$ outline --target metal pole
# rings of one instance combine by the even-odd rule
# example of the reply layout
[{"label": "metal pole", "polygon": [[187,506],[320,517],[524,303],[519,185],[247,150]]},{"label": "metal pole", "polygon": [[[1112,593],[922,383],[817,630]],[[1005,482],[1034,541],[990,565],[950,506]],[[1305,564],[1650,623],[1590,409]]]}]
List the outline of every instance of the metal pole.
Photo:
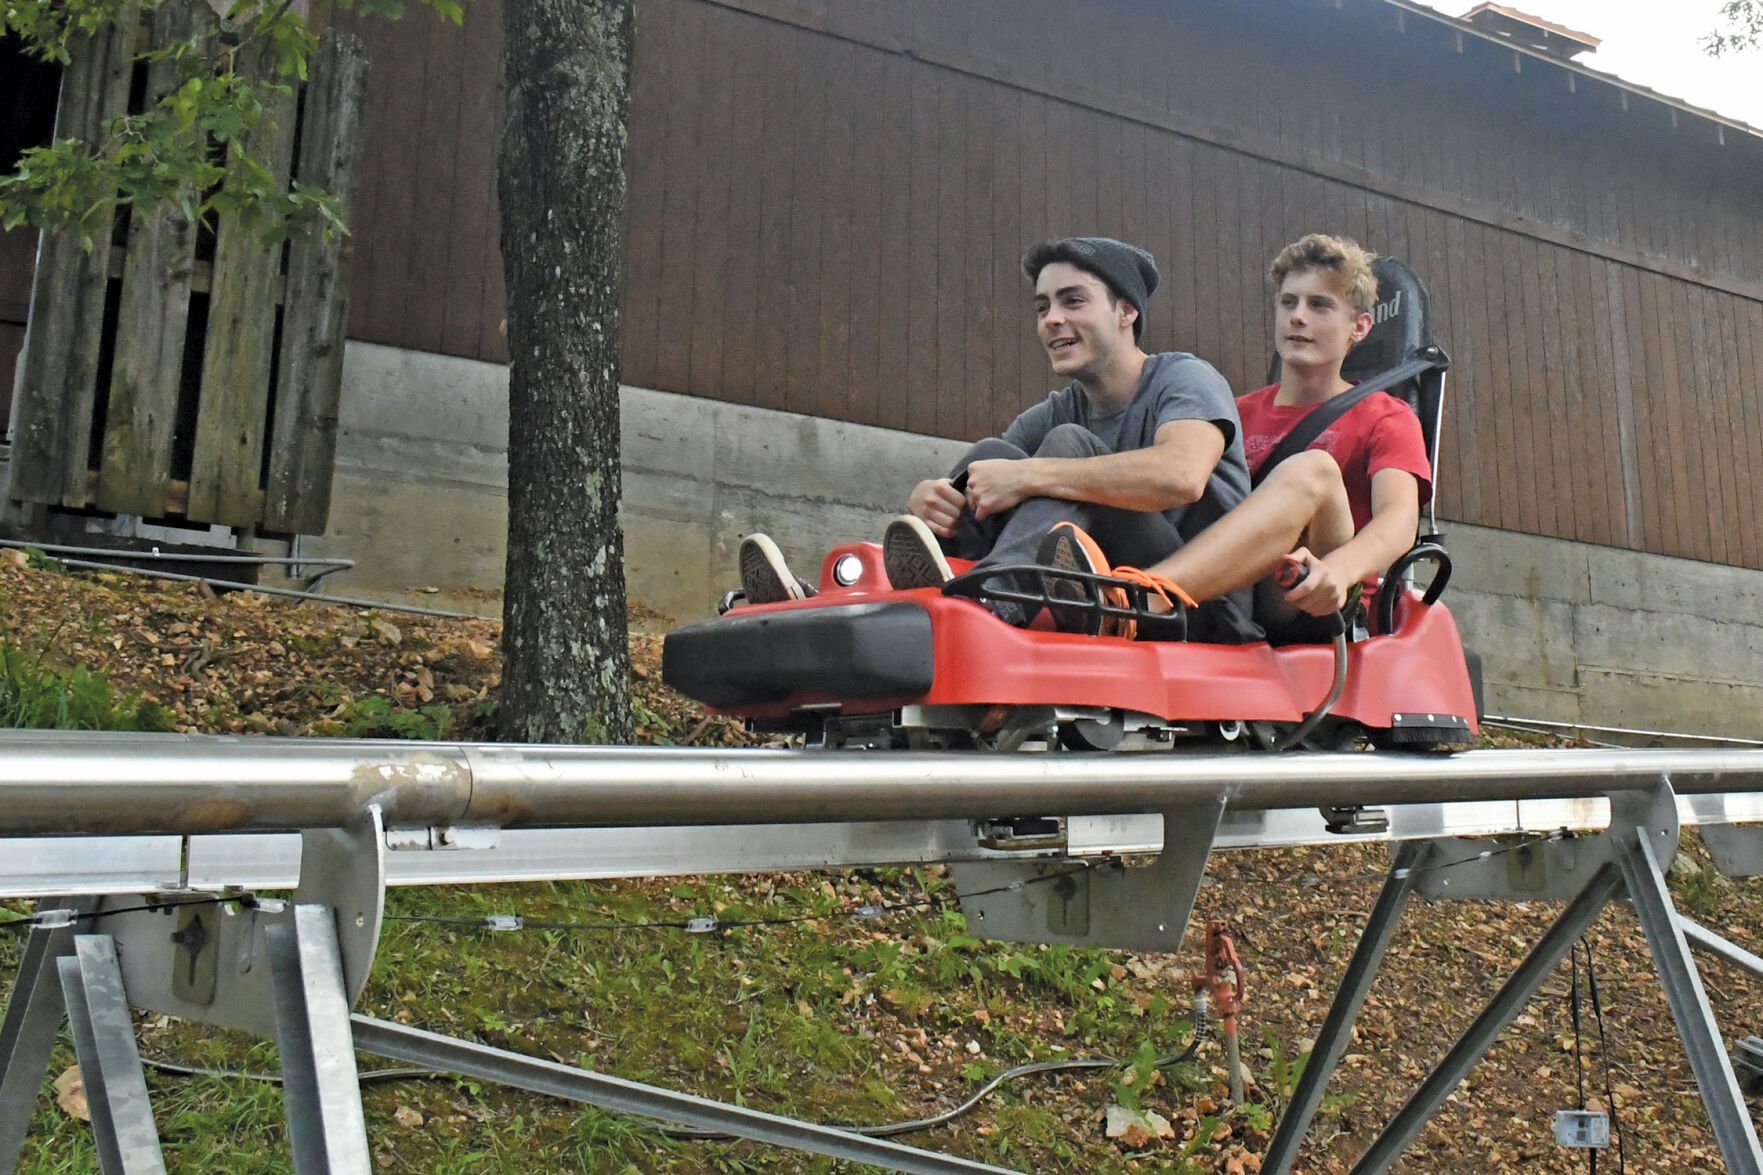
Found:
[{"label": "metal pole", "polygon": [[1399,847],[1380,895],[1371,913],[1288,1106],[1277,1126],[1261,1169],[1269,1175],[1283,1175],[1290,1170],[1329,1081],[1350,1040],[1352,1028],[1388,948],[1399,919],[1416,885],[1416,872],[1433,854],[1430,842],[1405,842]]},{"label": "metal pole", "polygon": [[114,941],[108,935],[76,935],[74,955],[57,960],[69,1023],[81,1072],[101,1171],[106,1175],[164,1175],[165,1167],[138,1051]]},{"label": "metal pole", "polygon": [[[4,1018],[0,1023],[0,1175],[13,1175],[63,1016],[64,1005],[57,970],[57,959],[71,953],[79,925],[71,920],[55,928],[34,927],[30,932]],[[39,916],[54,908],[84,912],[96,904],[92,898],[48,899],[38,904]]]},{"label": "metal pole", "polygon": [[1679,923],[1645,828],[1628,831],[1626,844],[1619,845],[1616,860],[1625,881],[1698,1084],[1707,1113],[1731,1175],[1763,1175],[1763,1153],[1734,1072]]},{"label": "metal pole", "polygon": [[1523,1007],[1576,941],[1587,930],[1622,883],[1617,866],[1605,864],[1566,908],[1475,1021],[1393,1118],[1354,1167],[1350,1175],[1374,1175],[1393,1163]]},{"label": "metal pole", "polygon": [[1381,753],[1305,755],[1299,771],[1288,757],[1268,755],[1123,755],[745,751],[386,743],[174,735],[0,734],[0,837],[265,831],[343,826],[377,803],[392,827],[482,824],[501,827],[654,826],[912,819],[965,819],[1017,814],[1080,815],[1155,812],[1225,800],[1238,810],[1599,796],[1630,783],[1670,777],[1678,794],[1763,791],[1763,751],[1734,749],[1478,751],[1451,756]]},{"label": "metal pole", "polygon": [[680,1093],[440,1035],[358,1014],[352,1018],[355,1046],[363,1051],[555,1097],[599,1106],[612,1111],[724,1133],[786,1147],[923,1175],[972,1172],[1007,1173],[1007,1169]]},{"label": "metal pole", "polygon": [[1679,914],[1677,918],[1677,923],[1688,946],[1763,977],[1763,958],[1741,947],[1722,936]]},{"label": "metal pole", "polygon": [[297,1175],[370,1175],[372,1168],[349,1023],[349,1009],[333,909],[303,903],[294,908],[291,919],[264,928],[276,1001],[275,1015],[291,1146]]}]

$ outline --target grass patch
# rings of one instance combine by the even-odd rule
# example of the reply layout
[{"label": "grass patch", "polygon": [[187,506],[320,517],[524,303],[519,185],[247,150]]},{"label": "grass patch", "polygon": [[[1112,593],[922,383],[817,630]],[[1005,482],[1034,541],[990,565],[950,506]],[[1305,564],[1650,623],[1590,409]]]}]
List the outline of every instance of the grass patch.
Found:
[{"label": "grass patch", "polygon": [[174,728],[174,715],[162,705],[140,697],[117,700],[105,678],[80,666],[65,670],[45,663],[41,653],[30,653],[10,643],[0,641],[0,727],[35,729],[133,731],[167,731]]},{"label": "grass patch", "polygon": [[[910,910],[880,918],[851,916],[860,905],[910,903],[947,890],[947,880],[910,870],[835,875],[397,889],[388,893],[389,920],[361,1010],[424,1028],[762,1110],[837,1124],[876,1124],[955,1105],[989,1075],[1028,1060],[1106,1053],[1126,1061],[1180,1049],[1190,1028],[1173,1014],[1152,1021],[1107,966],[1117,952],[1028,949],[973,940],[956,910]],[[872,1168],[751,1144],[672,1140],[648,1123],[475,1081],[449,1078],[367,1086],[363,1094],[378,1171],[499,1175],[548,1171],[697,1175],[704,1172],[867,1172]],[[1121,1154],[1095,1126],[1112,1084],[1103,1073],[1031,1079],[1005,1087],[956,1123],[900,1140],[1023,1169],[1099,1172],[1123,1170]],[[148,1077],[171,1171],[233,1171],[290,1171],[280,1091],[245,1079]],[[225,1069],[276,1071],[274,1046],[192,1023],[142,1023],[142,1054]],[[89,1129],[41,1099],[20,1170],[95,1172]],[[617,929],[506,931],[396,920],[405,913],[473,917],[506,912]],[[720,918],[810,919],[706,934],[641,925],[713,914]],[[1170,1071],[1167,1082],[1136,1081],[1142,1104],[1172,1116],[1186,1084]],[[11,977],[23,939],[0,935],[0,974]],[[63,1047],[51,1073],[73,1063]],[[362,1056],[363,1071],[385,1063]]]}]

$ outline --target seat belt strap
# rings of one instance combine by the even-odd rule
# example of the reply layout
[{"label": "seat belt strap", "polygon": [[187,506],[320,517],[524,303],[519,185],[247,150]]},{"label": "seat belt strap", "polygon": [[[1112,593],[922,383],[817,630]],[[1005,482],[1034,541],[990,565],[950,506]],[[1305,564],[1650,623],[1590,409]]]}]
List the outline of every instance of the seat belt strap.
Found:
[{"label": "seat belt strap", "polygon": [[1370,395],[1384,390],[1429,369],[1436,364],[1430,359],[1411,359],[1319,405],[1286,435],[1252,476],[1252,487],[1259,486],[1278,464],[1292,456],[1307,449],[1330,426]]}]

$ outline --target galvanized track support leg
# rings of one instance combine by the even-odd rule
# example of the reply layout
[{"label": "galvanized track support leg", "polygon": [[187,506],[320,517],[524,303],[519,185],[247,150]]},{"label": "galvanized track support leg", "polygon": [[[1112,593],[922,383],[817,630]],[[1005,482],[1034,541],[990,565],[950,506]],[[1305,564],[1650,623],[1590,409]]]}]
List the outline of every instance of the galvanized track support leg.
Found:
[{"label": "galvanized track support leg", "polygon": [[1677,923],[1689,947],[1722,960],[1747,971],[1758,977],[1763,977],[1763,958],[1693,921],[1678,915]]},{"label": "galvanized track support leg", "polygon": [[75,955],[57,960],[67,1014],[84,1084],[101,1171],[108,1175],[163,1175],[165,1167],[138,1050],[114,940],[107,935],[79,935],[74,939]]},{"label": "galvanized track support leg", "polygon": [[302,903],[294,907],[291,919],[266,926],[285,1102],[295,1171],[300,1175],[369,1175],[371,1163],[350,1025],[350,1009],[333,908]]},{"label": "galvanized track support leg", "polygon": [[1289,1171],[1329,1081],[1350,1040],[1353,1025],[1385,955],[1399,919],[1415,889],[1418,869],[1423,868],[1435,851],[1430,841],[1401,843],[1385,883],[1356,948],[1289,1104],[1277,1127],[1261,1169],[1269,1175],[1284,1175]]},{"label": "galvanized track support leg", "polygon": [[1645,830],[1630,830],[1615,857],[1645,935],[1717,1139],[1731,1175],[1763,1175],[1763,1152],[1734,1072],[1669,895],[1661,868]]},{"label": "galvanized track support leg", "polygon": [[[39,925],[31,929],[4,1018],[0,1023],[0,1175],[13,1175],[39,1092],[46,1077],[49,1059],[59,1030],[64,1008],[56,965],[58,959],[71,953],[79,924],[70,918],[56,927]],[[39,917],[52,910],[87,911],[93,904],[91,899],[51,899],[38,903]]]},{"label": "galvanized track support leg", "polygon": [[1369,1175],[1386,1170],[1410,1143],[1613,898],[1626,890],[1634,905],[1730,1173],[1763,1175],[1763,1154],[1689,951],[1689,938],[1670,900],[1660,863],[1675,851],[1678,834],[1676,799],[1667,780],[1651,791],[1611,794],[1612,826],[1602,837],[1548,844],[1535,854],[1514,853],[1498,861],[1489,853],[1473,854],[1421,886],[1433,897],[1517,898],[1566,896],[1572,878],[1596,871],[1489,1004],[1354,1166],[1352,1175]]},{"label": "galvanized track support leg", "polygon": [[353,1019],[355,1045],[362,1051],[559,1098],[594,1105],[620,1113],[721,1132],[782,1147],[871,1164],[916,1175],[979,1172],[1008,1174],[1006,1169],[867,1136],[710,1100],[437,1034],[358,1014]]},{"label": "galvanized track support leg", "polygon": [[1553,924],[1480,1015],[1397,1114],[1352,1170],[1352,1175],[1368,1175],[1385,1170],[1401,1154],[1559,964],[1577,940],[1589,929],[1622,883],[1616,866],[1605,864]]}]

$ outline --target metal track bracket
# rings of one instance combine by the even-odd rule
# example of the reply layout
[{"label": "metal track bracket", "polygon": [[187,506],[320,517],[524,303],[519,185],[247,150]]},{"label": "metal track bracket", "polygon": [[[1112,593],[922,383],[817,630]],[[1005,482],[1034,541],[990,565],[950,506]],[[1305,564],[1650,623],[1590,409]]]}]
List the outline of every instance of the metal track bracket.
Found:
[{"label": "metal track bracket", "polygon": [[1226,801],[1222,794],[1210,805],[1172,809],[1163,813],[1163,848],[1151,865],[1131,869],[1117,857],[1095,864],[1066,861],[993,861],[962,863],[951,867],[971,931],[978,936],[1007,941],[1108,947],[1149,952],[1173,952],[1179,949]]}]

